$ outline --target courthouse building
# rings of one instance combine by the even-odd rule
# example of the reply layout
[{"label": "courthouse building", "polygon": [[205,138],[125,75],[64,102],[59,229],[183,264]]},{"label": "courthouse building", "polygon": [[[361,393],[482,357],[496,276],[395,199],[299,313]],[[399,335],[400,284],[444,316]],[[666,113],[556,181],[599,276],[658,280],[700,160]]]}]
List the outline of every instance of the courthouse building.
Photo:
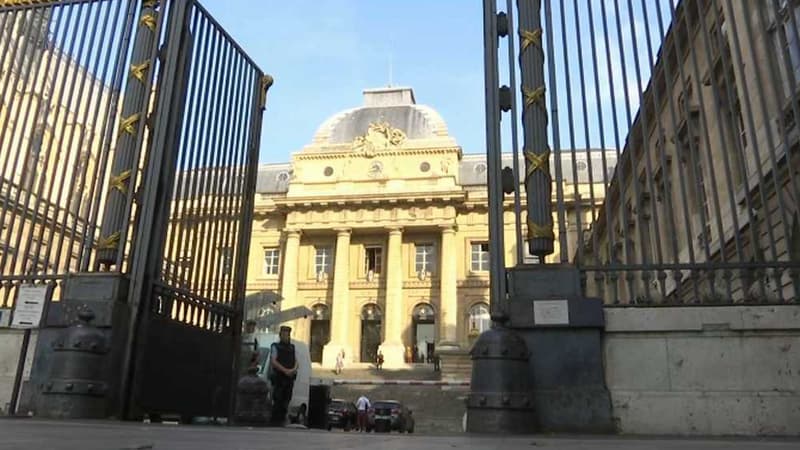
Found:
[{"label": "courthouse building", "polygon": [[[489,325],[488,225],[485,154],[465,155],[440,115],[433,108],[417,104],[411,88],[388,88],[364,90],[364,105],[333,115],[321,125],[309,144],[292,156],[290,163],[264,165],[259,169],[247,288],[251,299],[261,295],[277,299],[276,308],[309,307],[312,317],[294,321],[294,337],[309,344],[312,360],[331,367],[338,351],[344,350],[347,361],[373,362],[379,347],[388,366],[426,359],[433,349],[444,345],[465,348]],[[506,222],[506,261],[509,266],[516,264],[513,199],[507,195]],[[591,207],[583,206],[580,213],[589,218],[604,199],[600,193]],[[579,164],[578,179],[584,185],[589,178],[586,163]],[[589,154],[600,159],[600,151],[582,152],[579,158]],[[506,155],[503,166],[511,166],[511,155]],[[606,152],[609,161],[615,161],[615,152]],[[568,239],[573,241],[577,232],[573,228]],[[603,180],[601,172],[592,179]],[[602,164],[587,165],[597,170]]]}]

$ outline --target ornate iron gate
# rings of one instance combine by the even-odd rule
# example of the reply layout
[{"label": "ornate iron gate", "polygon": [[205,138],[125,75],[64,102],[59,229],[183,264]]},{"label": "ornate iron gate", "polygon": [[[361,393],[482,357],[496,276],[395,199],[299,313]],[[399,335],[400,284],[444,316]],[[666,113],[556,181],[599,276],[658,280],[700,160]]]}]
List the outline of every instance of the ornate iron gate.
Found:
[{"label": "ornate iron gate", "polygon": [[21,283],[51,283],[56,301],[68,274],[105,271],[129,279],[128,303],[123,314],[102,325],[113,332],[122,381],[117,393],[124,415],[135,416],[144,412],[226,416],[231,405],[241,321],[262,113],[270,80],[196,0],[45,0],[0,3],[0,183],[0,223],[0,307],[11,306]]}]

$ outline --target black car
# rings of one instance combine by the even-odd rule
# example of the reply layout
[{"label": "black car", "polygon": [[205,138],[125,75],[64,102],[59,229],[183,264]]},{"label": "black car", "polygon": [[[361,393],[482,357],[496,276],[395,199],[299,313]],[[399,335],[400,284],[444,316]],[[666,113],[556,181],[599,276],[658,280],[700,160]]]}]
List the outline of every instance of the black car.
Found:
[{"label": "black car", "polygon": [[328,407],[328,431],[335,427],[344,429],[344,431],[348,431],[356,426],[357,414],[357,410],[354,403],[340,399],[332,399]]},{"label": "black car", "polygon": [[377,432],[389,432],[393,431],[414,433],[414,419],[412,415],[412,411],[398,401],[389,400],[379,401],[372,404],[372,408],[374,411],[374,430]]}]

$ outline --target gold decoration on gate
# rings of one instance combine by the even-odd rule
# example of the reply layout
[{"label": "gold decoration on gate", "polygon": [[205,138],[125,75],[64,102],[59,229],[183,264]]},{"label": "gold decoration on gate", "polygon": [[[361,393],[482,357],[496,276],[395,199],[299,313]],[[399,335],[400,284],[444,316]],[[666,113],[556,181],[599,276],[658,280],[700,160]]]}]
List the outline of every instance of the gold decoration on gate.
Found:
[{"label": "gold decoration on gate", "polygon": [[139,82],[144,83],[145,75],[147,72],[150,64],[148,60],[140,64],[131,64],[130,72],[132,76],[136,78]]},{"label": "gold decoration on gate", "polygon": [[555,238],[553,228],[553,223],[551,222],[543,224],[539,224],[534,222],[528,217],[527,224],[527,229],[528,227],[527,236],[528,239],[545,238],[552,240]]},{"label": "gold decoration on gate", "polygon": [[523,94],[526,108],[538,103],[540,106],[544,106],[544,102],[545,86],[541,86],[533,90],[523,86]]},{"label": "gold decoration on gate", "polygon": [[141,16],[139,23],[145,26],[151,30],[151,31],[155,32],[157,21],[155,15],[151,13],[146,13]]},{"label": "gold decoration on gate", "polygon": [[136,136],[136,124],[139,120],[139,114],[135,113],[128,117],[121,120],[120,125],[120,134],[123,132],[130,134],[128,135]]},{"label": "gold decoration on gate", "polygon": [[127,187],[126,182],[130,179],[131,175],[131,170],[126,170],[119,174],[120,175],[110,177],[109,184],[110,188],[116,189],[123,194],[127,194]]},{"label": "gold decoration on gate", "polygon": [[407,138],[405,134],[402,130],[392,127],[388,122],[382,121],[381,122],[371,123],[368,128],[367,132],[362,136],[356,137],[352,143],[352,148],[355,153],[362,154],[367,157],[372,157],[379,151],[383,151],[401,147]]},{"label": "gold decoration on gate", "polygon": [[155,8],[159,6],[159,0],[144,0],[141,5],[145,8]]},{"label": "gold decoration on gate", "polygon": [[545,152],[537,154],[529,150],[524,150],[524,154],[525,158],[528,163],[528,166],[526,170],[526,179],[533,173],[538,170],[542,170],[549,174],[549,160],[550,152],[548,148]]},{"label": "gold decoration on gate", "polygon": [[534,31],[520,29],[519,33],[521,38],[521,52],[523,52],[531,45],[536,45],[538,48],[541,44],[542,29],[532,30]]},{"label": "gold decoration on gate", "polygon": [[96,246],[97,249],[102,250],[113,250],[117,248],[120,240],[121,235],[119,231],[117,231],[106,237],[98,239]]}]

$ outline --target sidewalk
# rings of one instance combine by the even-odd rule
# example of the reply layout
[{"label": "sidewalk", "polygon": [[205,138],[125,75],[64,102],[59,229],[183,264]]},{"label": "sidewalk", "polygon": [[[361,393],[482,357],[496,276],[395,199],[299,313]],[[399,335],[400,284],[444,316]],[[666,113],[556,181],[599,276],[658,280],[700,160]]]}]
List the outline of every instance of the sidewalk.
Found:
[{"label": "sidewalk", "polygon": [[303,450],[307,449],[368,448],[372,450],[407,449],[433,450],[472,449],[477,450],[492,449],[505,450],[528,449],[544,447],[555,450],[569,449],[674,450],[728,449],[737,450],[786,450],[800,448],[800,439],[700,439],[587,436],[572,437],[532,436],[495,437],[461,434],[449,436],[432,436],[388,434],[364,434],[298,429],[259,429],[195,426],[161,425],[99,421],[51,421],[32,419],[0,419],[0,449],[75,450],[231,450],[282,449]]}]

